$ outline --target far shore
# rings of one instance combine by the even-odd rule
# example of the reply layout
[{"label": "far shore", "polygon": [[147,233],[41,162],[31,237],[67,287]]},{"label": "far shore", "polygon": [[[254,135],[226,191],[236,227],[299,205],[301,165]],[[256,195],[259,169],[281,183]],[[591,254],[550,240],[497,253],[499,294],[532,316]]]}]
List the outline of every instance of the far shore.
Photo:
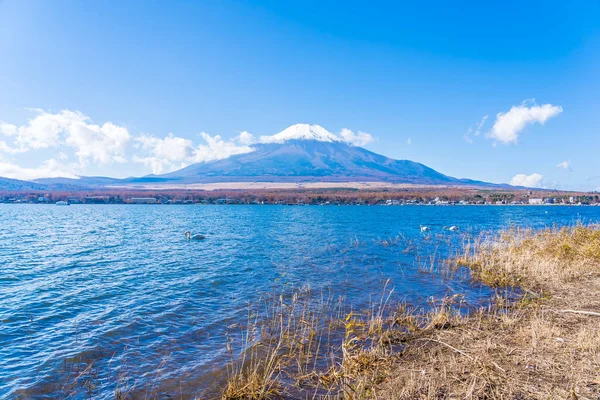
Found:
[{"label": "far shore", "polygon": [[58,186],[44,190],[0,190],[0,203],[64,203],[75,204],[79,203],[94,204],[274,204],[297,205],[387,205],[392,206],[407,205],[600,205],[600,192],[561,191],[545,189],[462,186],[424,185],[404,183],[396,184],[380,182],[221,182],[220,183],[176,184],[152,184],[132,186],[119,186],[92,188],[70,188]]}]

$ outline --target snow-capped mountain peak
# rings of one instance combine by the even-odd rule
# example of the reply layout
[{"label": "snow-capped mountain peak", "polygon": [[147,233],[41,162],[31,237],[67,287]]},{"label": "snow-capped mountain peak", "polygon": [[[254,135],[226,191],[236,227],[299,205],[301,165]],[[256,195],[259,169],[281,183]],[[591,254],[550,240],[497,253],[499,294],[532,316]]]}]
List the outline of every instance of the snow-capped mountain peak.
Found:
[{"label": "snow-capped mountain peak", "polygon": [[271,136],[265,136],[261,137],[261,142],[266,143],[282,143],[291,140],[314,140],[324,142],[342,142],[343,140],[336,135],[328,131],[320,125],[312,124],[295,124],[276,134]]}]

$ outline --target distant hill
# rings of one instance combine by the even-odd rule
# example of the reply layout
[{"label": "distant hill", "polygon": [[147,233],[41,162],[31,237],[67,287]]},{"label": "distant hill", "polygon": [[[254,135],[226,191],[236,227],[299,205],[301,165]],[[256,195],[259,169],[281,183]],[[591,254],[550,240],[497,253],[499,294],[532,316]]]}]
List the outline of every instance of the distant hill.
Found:
[{"label": "distant hill", "polygon": [[101,188],[122,181],[118,179],[99,177],[81,177],[81,179],[63,178],[45,178],[32,181],[27,181],[0,177],[0,190],[7,191],[57,191],[61,190],[68,191],[75,191],[87,189]]},{"label": "distant hill", "polygon": [[42,184],[55,190],[69,190],[97,188],[106,186],[122,184],[123,180],[121,179],[105,177],[87,177],[83,176],[78,179],[66,178],[44,178],[35,180],[34,182]]},{"label": "distant hill", "polygon": [[29,191],[46,190],[46,185],[34,182],[13,179],[0,177],[0,190],[7,191]]}]

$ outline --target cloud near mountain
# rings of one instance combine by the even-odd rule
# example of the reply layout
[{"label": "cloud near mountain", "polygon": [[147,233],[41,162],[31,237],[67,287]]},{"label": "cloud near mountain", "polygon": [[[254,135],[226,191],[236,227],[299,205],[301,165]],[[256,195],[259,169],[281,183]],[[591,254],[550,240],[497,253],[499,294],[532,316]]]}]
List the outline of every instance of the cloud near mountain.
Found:
[{"label": "cloud near mountain", "polygon": [[141,155],[136,154],[132,156],[132,161],[136,163],[140,163],[151,167],[152,173],[157,174],[168,172],[180,168],[182,168],[192,163],[211,161],[229,157],[229,156],[254,151],[249,145],[239,145],[233,140],[224,140],[218,135],[213,137],[204,132],[200,134],[205,143],[195,146],[191,140],[177,137],[170,133],[165,139],[161,139],[148,135],[141,135],[134,139]]}]

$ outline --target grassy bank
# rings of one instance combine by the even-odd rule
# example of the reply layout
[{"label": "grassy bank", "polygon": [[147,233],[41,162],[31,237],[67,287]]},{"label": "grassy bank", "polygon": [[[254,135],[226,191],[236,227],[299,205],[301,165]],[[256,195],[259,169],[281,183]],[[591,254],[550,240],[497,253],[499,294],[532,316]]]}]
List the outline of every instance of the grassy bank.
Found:
[{"label": "grassy bank", "polygon": [[249,311],[249,319],[241,330],[244,350],[240,358],[230,345],[231,359],[227,384],[221,396],[226,399],[307,398],[396,399],[486,398],[493,399],[598,399],[600,394],[600,226],[578,226],[540,231],[514,229],[494,235],[483,235],[475,239],[467,239],[454,258],[444,263],[448,273],[466,267],[471,270],[473,279],[497,287],[516,286],[522,289],[518,298],[507,298],[501,290],[492,305],[478,310],[469,309],[460,296],[433,300],[428,311],[390,302],[393,290],[387,287],[369,310],[352,311],[322,293],[318,302],[311,301],[315,296],[306,290],[268,298],[258,309]]}]

